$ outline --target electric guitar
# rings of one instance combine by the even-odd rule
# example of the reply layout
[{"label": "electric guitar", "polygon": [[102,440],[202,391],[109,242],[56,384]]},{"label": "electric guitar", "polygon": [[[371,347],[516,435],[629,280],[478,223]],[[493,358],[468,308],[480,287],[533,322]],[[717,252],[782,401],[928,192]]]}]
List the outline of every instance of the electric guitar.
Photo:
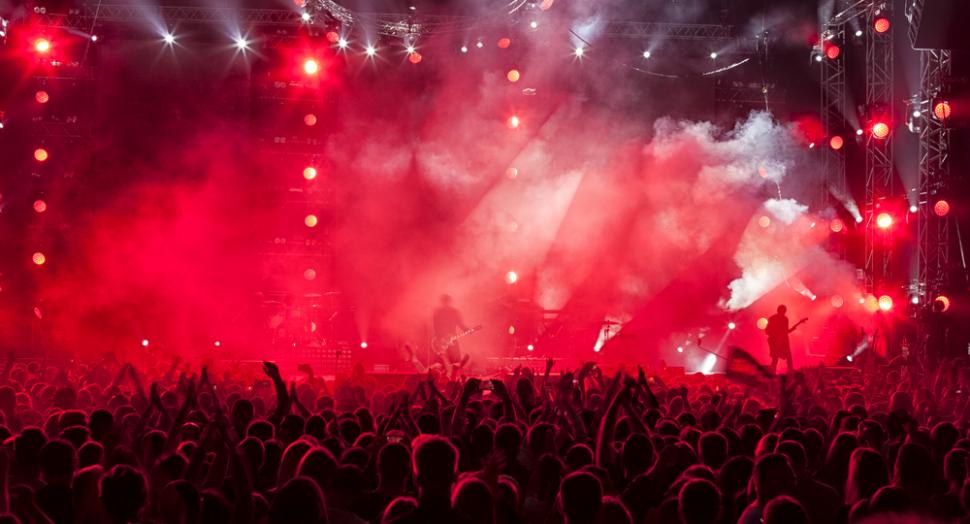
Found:
[{"label": "electric guitar", "polygon": [[477,325],[469,329],[459,332],[452,336],[448,337],[436,337],[432,342],[432,349],[436,355],[447,357],[447,349],[463,338],[467,336],[483,329],[483,325]]},{"label": "electric guitar", "polygon": [[791,327],[790,328],[788,332],[790,333],[794,331],[802,324],[808,321],[808,317],[805,317],[801,319]]}]

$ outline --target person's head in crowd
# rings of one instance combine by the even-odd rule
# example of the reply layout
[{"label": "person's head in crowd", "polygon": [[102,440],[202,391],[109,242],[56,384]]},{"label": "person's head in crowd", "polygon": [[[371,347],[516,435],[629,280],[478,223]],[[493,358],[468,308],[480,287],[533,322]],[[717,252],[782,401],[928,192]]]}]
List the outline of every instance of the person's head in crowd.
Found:
[{"label": "person's head in crowd", "polygon": [[316,482],[306,477],[297,477],[288,481],[275,495],[269,509],[268,522],[272,524],[326,524],[328,520],[324,496]]},{"label": "person's head in crowd", "polygon": [[581,471],[569,474],[563,479],[560,489],[558,502],[564,517],[565,524],[592,524],[596,522],[602,505],[602,484],[598,477],[590,473]]},{"label": "person's head in crowd", "polygon": [[809,518],[805,508],[798,501],[791,497],[787,496],[779,496],[768,502],[765,506],[763,514],[763,522],[766,524],[809,524]]},{"label": "person's head in crowd", "polygon": [[692,479],[683,484],[678,495],[678,513],[683,524],[713,524],[718,522],[721,505],[721,493],[717,486],[711,481],[704,479]]},{"label": "person's head in crowd", "polygon": [[123,524],[135,521],[145,504],[148,496],[148,487],[144,475],[135,468],[125,465],[116,465],[103,475],[100,482],[100,497],[105,514],[114,524]]},{"label": "person's head in crowd", "polygon": [[857,448],[852,452],[845,489],[845,503],[851,505],[861,500],[870,498],[880,488],[889,484],[888,472],[885,462],[879,453],[869,448]]},{"label": "person's head in crowd", "polygon": [[454,445],[447,439],[438,436],[422,435],[414,440],[413,461],[413,469],[421,498],[429,497],[450,499],[452,485],[457,477],[458,457],[458,452]]},{"label": "person's head in crowd", "polygon": [[495,515],[492,491],[484,481],[474,477],[467,477],[458,482],[454,489],[451,501],[456,517],[469,524],[493,524],[495,520]]},{"label": "person's head in crowd", "polygon": [[781,495],[789,495],[793,494],[796,482],[794,473],[786,456],[779,453],[769,453],[759,457],[756,462],[754,468],[752,485],[757,503],[762,507],[771,499]]}]

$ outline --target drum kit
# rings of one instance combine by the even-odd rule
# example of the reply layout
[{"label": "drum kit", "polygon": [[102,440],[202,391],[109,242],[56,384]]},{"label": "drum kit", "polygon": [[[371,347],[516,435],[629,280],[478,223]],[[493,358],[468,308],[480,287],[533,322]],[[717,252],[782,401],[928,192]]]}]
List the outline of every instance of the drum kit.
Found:
[{"label": "drum kit", "polygon": [[[342,294],[336,290],[323,293],[306,293],[302,295],[294,295],[287,293],[263,293],[261,306],[264,329],[272,345],[289,345],[294,347],[311,345],[319,347],[350,344],[347,335],[353,331],[351,310],[343,304]],[[346,329],[349,323],[350,329]]]}]

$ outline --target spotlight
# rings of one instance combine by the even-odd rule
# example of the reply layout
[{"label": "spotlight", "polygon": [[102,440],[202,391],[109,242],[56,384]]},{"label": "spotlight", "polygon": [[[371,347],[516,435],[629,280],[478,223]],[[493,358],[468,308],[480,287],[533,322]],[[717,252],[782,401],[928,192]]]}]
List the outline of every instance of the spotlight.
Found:
[{"label": "spotlight", "polygon": [[909,207],[909,212],[912,213],[917,213],[918,211],[918,206],[914,204]]},{"label": "spotlight", "polygon": [[49,52],[51,48],[51,43],[48,39],[44,38],[36,38],[33,43],[35,51],[41,54],[45,54]]},{"label": "spotlight", "polygon": [[309,268],[304,271],[303,275],[305,280],[310,281],[314,281],[317,275],[317,274],[315,270],[311,268]]},{"label": "spotlight", "polygon": [[362,341],[361,343],[360,341],[360,348],[362,349],[366,349],[368,348],[368,344],[366,341]]},{"label": "spotlight", "polygon": [[939,295],[934,300],[935,303],[940,303],[942,306],[942,311],[945,312],[949,309],[951,305],[951,301],[948,297],[944,295]]},{"label": "spotlight", "polygon": [[406,47],[406,51],[408,54],[412,54],[415,53],[416,50],[414,46],[412,45],[407,45]]},{"label": "spotlight", "polygon": [[910,300],[911,304],[916,305],[920,304],[919,303],[919,296],[917,295],[913,295]]},{"label": "spotlight", "polygon": [[413,64],[417,64],[419,63],[423,60],[423,56],[419,53],[415,52],[409,54],[408,57],[409,62]]},{"label": "spotlight", "polygon": [[40,252],[36,252],[32,255],[31,259],[34,264],[39,266],[46,264],[46,257],[44,253]]},{"label": "spotlight", "polygon": [[349,46],[349,42],[344,38],[339,38],[337,41],[337,45],[339,49],[345,49]]},{"label": "spotlight", "polygon": [[890,296],[886,295],[881,295],[878,300],[878,306],[880,310],[884,311],[888,311],[892,309],[893,305],[893,300]]},{"label": "spotlight", "polygon": [[35,99],[38,103],[42,104],[46,104],[50,98],[47,92],[43,90],[40,90],[35,93]]},{"label": "spotlight", "polygon": [[642,55],[644,59],[649,59],[651,56],[651,52],[649,51],[644,51]]},{"label": "spotlight", "polygon": [[316,168],[312,167],[306,167],[303,171],[303,177],[307,180],[311,180],[315,179],[318,174]]},{"label": "spotlight", "polygon": [[33,155],[36,161],[41,162],[46,161],[49,157],[48,151],[43,148],[36,148]]},{"label": "spotlight", "polygon": [[517,82],[520,78],[520,74],[518,70],[514,69],[508,71],[507,76],[508,81],[513,82]]},{"label": "spotlight", "polygon": [[249,42],[245,38],[240,36],[234,39],[235,46],[238,50],[243,51],[247,50],[249,47]]},{"label": "spotlight", "polygon": [[518,116],[514,115],[508,118],[506,123],[507,125],[510,129],[514,129],[518,128],[520,124],[520,120]]},{"label": "spotlight", "polygon": [[863,36],[863,32],[861,29],[857,29],[854,34],[856,37],[860,37]]},{"label": "spotlight", "polygon": [[40,213],[44,213],[47,209],[47,205],[45,201],[41,199],[33,201],[33,208],[35,212]]},{"label": "spotlight", "polygon": [[863,135],[864,131],[862,129],[858,129],[857,131],[856,129],[856,135],[859,136]]},{"label": "spotlight", "polygon": [[538,24],[539,25],[537,21],[531,21],[529,25],[530,25],[530,28],[534,30],[538,28]]},{"label": "spotlight", "polygon": [[311,19],[311,15],[307,12],[303,12],[301,15],[301,20],[305,22],[309,22]]},{"label": "spotlight", "polygon": [[332,31],[327,31],[325,34],[325,38],[331,43],[336,43],[341,39],[340,34],[336,31],[330,30]]},{"label": "spotlight", "polygon": [[729,322],[727,326],[729,330],[733,330],[736,329],[736,323],[732,321],[733,322]]},{"label": "spotlight", "polygon": [[830,301],[831,305],[835,308],[841,308],[844,304],[844,300],[842,296],[840,295],[835,295],[831,297]]},{"label": "spotlight", "polygon": [[514,325],[510,325],[508,329],[508,334],[510,335],[514,335],[516,331],[515,327]]},{"label": "spotlight", "polygon": [[303,120],[306,126],[311,127],[315,126],[317,124],[318,120],[315,114],[309,113],[304,116]]},{"label": "spotlight", "polygon": [[890,126],[885,122],[880,121],[875,123],[872,127],[872,133],[876,138],[883,139],[887,138],[890,132]]},{"label": "spotlight", "polygon": [[760,329],[763,330],[767,327],[768,323],[768,319],[764,317],[760,317],[756,322],[756,326]]},{"label": "spotlight", "polygon": [[709,56],[713,60],[717,59],[718,55],[719,54],[715,52],[711,52]]},{"label": "spotlight", "polygon": [[835,233],[841,232],[845,227],[844,222],[838,218],[834,218],[830,223],[830,230]]},{"label": "spotlight", "polygon": [[883,212],[877,215],[876,219],[876,223],[879,228],[883,229],[887,229],[893,225],[893,217],[889,213]]},{"label": "spotlight", "polygon": [[825,53],[828,58],[833,60],[839,57],[841,51],[840,47],[834,44],[831,44],[827,46]]},{"label": "spotlight", "polygon": [[464,45],[462,47],[461,45],[460,52],[463,53],[467,53],[468,51],[468,47]]},{"label": "spotlight", "polygon": [[98,40],[98,36],[96,35],[91,35],[90,39],[92,40],[90,41],[97,42]]},{"label": "spotlight", "polygon": [[506,282],[511,285],[512,284],[516,283],[518,279],[518,274],[514,271],[508,271],[505,277]]},{"label": "spotlight", "polygon": [[585,52],[583,47],[581,46],[577,46],[574,51],[574,55],[578,58],[582,58],[583,57]]},{"label": "spotlight", "polygon": [[506,49],[510,47],[511,43],[511,39],[506,37],[502,37],[504,38],[499,39],[497,43],[497,46],[502,49]]},{"label": "spotlight", "polygon": [[677,348],[677,352],[679,353],[683,353],[684,352],[684,348],[682,346],[678,346]]},{"label": "spotlight", "polygon": [[215,347],[219,347],[221,346],[221,342],[219,340],[215,340],[213,344]]},{"label": "spotlight", "polygon": [[313,214],[307,214],[304,220],[304,224],[309,228],[315,228],[318,224],[318,217]]},{"label": "spotlight", "polygon": [[829,144],[832,150],[839,150],[843,147],[844,143],[844,139],[839,135],[835,135],[830,138]]},{"label": "spotlight", "polygon": [[890,28],[891,24],[889,19],[885,17],[879,17],[874,20],[873,25],[874,31],[881,34],[888,32]]},{"label": "spotlight", "polygon": [[758,220],[758,225],[763,228],[768,228],[771,224],[771,220],[768,216],[764,215],[762,215]]},{"label": "spotlight", "polygon": [[167,33],[163,35],[163,40],[166,44],[170,45],[174,44],[176,39],[174,35],[170,33]]},{"label": "spotlight", "polygon": [[942,199],[937,201],[934,205],[934,212],[938,217],[943,217],[949,214],[951,207],[949,203],[945,200]]},{"label": "spotlight", "polygon": [[534,349],[535,349],[533,344],[528,344],[526,347],[527,350],[530,351],[534,351]]},{"label": "spotlight", "polygon": [[950,103],[944,100],[935,102],[933,110],[934,114],[938,120],[945,120],[949,118],[951,114],[952,109]]},{"label": "spotlight", "polygon": [[374,57],[377,53],[377,49],[372,45],[368,44],[365,48],[365,52],[366,56],[370,57]]},{"label": "spotlight", "polygon": [[483,48],[483,44],[484,45],[482,41],[477,41],[475,45],[477,46],[475,47],[480,49]]},{"label": "spotlight", "polygon": [[319,71],[319,64],[317,60],[313,58],[307,58],[303,63],[303,71],[308,75],[316,75]]},{"label": "spotlight", "polygon": [[149,340],[147,339],[142,339],[141,344],[142,347],[148,347],[149,345]]},{"label": "spotlight", "polygon": [[912,117],[915,118],[919,118],[922,114],[920,110],[914,110],[912,113]]},{"label": "spotlight", "polygon": [[846,358],[847,362],[852,363],[854,359],[853,355],[847,355]]}]

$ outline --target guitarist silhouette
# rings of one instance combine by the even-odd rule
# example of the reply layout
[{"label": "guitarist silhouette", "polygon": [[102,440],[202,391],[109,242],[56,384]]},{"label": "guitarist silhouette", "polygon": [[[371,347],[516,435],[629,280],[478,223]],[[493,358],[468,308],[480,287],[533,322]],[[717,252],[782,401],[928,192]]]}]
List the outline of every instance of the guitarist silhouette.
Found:
[{"label": "guitarist silhouette", "polygon": [[786,314],[788,308],[784,305],[779,305],[777,309],[777,313],[769,318],[765,331],[768,339],[769,351],[771,358],[771,367],[772,373],[775,373],[779,359],[786,359],[787,367],[786,372],[790,374],[793,370],[793,364],[789,339],[789,333],[795,330],[798,326],[807,321],[807,318],[803,318],[793,326],[789,328],[789,322]]},{"label": "guitarist silhouette", "polygon": [[450,377],[452,368],[462,363],[462,356],[456,335],[470,330],[464,323],[460,312],[453,305],[452,297],[444,293],[440,298],[440,304],[433,314],[433,348],[436,354],[435,359],[441,363]]}]

